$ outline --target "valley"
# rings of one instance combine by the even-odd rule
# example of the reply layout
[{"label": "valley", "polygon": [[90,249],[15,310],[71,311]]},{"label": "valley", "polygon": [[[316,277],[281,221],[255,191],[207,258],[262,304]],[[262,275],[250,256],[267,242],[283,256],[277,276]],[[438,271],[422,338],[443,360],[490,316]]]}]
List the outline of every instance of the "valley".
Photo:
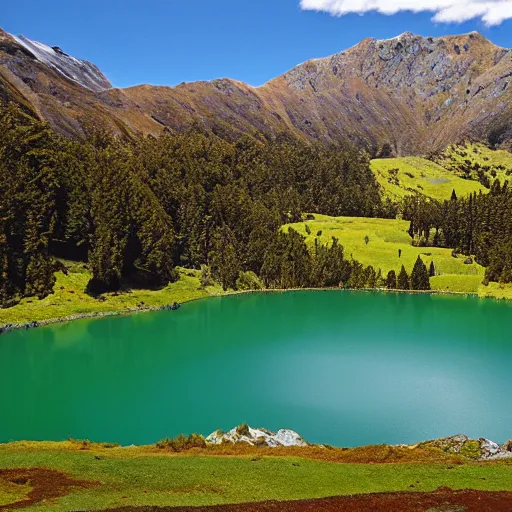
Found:
[{"label": "valley", "polygon": [[[313,213],[314,219],[285,225],[284,230],[291,228],[303,235],[311,249],[316,239],[321,244],[329,244],[333,236],[344,246],[345,256],[382,271],[383,277],[391,270],[398,271],[403,263],[410,274],[418,255],[428,266],[433,261],[437,273],[430,279],[433,292],[472,294],[485,298],[512,299],[512,285],[491,283],[483,286],[485,269],[476,263],[471,255],[458,254],[453,257],[451,249],[435,247],[414,247],[409,232],[409,221],[398,219],[387,219],[356,217],[332,217]],[[236,293],[236,289],[225,291],[216,282],[205,288],[201,286],[201,272],[193,269],[179,268],[179,281],[159,290],[148,290],[133,288],[128,281],[122,291],[102,294],[100,300],[84,292],[92,276],[86,263],[62,260],[67,272],[57,272],[54,293],[42,300],[33,297],[23,298],[18,305],[0,311],[0,326],[9,324],[18,325],[35,321],[42,324],[85,317],[145,311],[166,306],[174,302],[183,303],[201,298]],[[375,176],[383,198],[398,202],[407,196],[418,195],[440,201],[449,200],[453,191],[462,197],[477,193],[487,193],[487,189],[477,181],[478,175],[465,176],[464,165],[470,158],[472,168],[476,165],[487,168],[485,174],[489,180],[498,179],[506,182],[512,169],[512,154],[506,151],[490,150],[481,145],[454,146],[441,157],[441,165],[420,157],[377,159],[371,161],[370,167]],[[374,287],[386,289],[381,282]],[[469,257],[472,263],[465,263]],[[369,237],[368,245],[364,238]]]},{"label": "valley", "polygon": [[[257,87],[229,78],[164,85],[117,86],[94,64],[68,54],[65,48],[0,31],[0,431],[0,510],[66,511],[75,510],[123,512],[162,510],[294,510],[458,511],[509,510],[512,497],[511,412],[503,400],[510,388],[512,264],[512,50],[498,46],[478,32],[434,37],[404,33],[389,39],[367,38],[330,56],[307,61]],[[268,447],[269,430],[249,443],[229,441],[252,433],[249,425],[268,428],[301,442]]]}]

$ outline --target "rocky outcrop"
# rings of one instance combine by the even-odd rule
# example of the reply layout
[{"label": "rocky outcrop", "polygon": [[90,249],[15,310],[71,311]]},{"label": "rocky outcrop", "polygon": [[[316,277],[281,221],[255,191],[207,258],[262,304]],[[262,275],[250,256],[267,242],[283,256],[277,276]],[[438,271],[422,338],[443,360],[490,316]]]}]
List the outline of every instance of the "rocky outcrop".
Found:
[{"label": "rocky outcrop", "polygon": [[40,326],[39,322],[35,321],[34,321],[22,324],[9,324],[1,325],[0,328],[0,334],[11,332],[15,330],[25,330],[37,328]]},{"label": "rocky outcrop", "polygon": [[160,307],[159,310],[162,311],[176,311],[180,309],[181,308],[181,304],[174,302],[173,304],[165,305]]},{"label": "rocky outcrop", "polygon": [[447,453],[458,455],[477,460],[494,460],[499,459],[512,458],[512,451],[508,448],[512,448],[512,442],[500,447],[496,442],[483,438],[477,439],[471,439],[465,435],[457,435],[419,443],[418,447],[427,448],[435,448],[440,449]]},{"label": "rocky outcrop", "polygon": [[298,433],[292,430],[282,429],[275,433],[262,428],[258,429],[252,428],[246,425],[241,425],[227,432],[218,430],[209,435],[206,439],[206,443],[210,445],[231,444],[238,444],[243,443],[255,446],[264,446],[272,448],[281,447],[295,447],[293,446],[303,447],[308,445]]},{"label": "rocky outcrop", "polygon": [[[486,438],[472,439],[466,435],[456,435],[423,442],[413,445],[398,445],[403,448],[416,449],[430,449],[441,450],[447,454],[462,457],[467,459],[483,461],[487,460],[512,459],[512,439],[502,446]],[[313,446],[324,447],[320,445],[310,445],[296,431],[285,429],[273,432],[263,428],[253,428],[245,424],[243,424],[227,432],[218,430],[210,434],[205,440],[206,444],[211,446],[227,444],[247,444],[252,446],[276,448],[281,447],[300,447]]]},{"label": "rocky outcrop", "polygon": [[15,41],[33,55],[33,57],[42,63],[54,69],[67,78],[76,82],[82,86],[97,92],[112,88],[112,85],[99,69],[92,63],[78,59],[67,54],[58,46],[51,47],[46,45],[29,39],[22,35],[18,37],[12,36]]}]

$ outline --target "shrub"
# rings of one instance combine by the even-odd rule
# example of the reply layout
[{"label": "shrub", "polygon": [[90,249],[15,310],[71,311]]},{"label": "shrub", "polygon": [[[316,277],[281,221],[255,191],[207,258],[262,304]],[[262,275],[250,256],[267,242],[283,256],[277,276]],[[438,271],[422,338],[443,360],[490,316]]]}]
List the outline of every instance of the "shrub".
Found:
[{"label": "shrub", "polygon": [[80,449],[83,450],[87,450],[89,449],[91,445],[91,441],[88,440],[88,439],[84,439],[80,441],[81,446]]},{"label": "shrub", "polygon": [[206,288],[206,287],[211,285],[212,284],[212,280],[211,271],[210,267],[206,265],[202,265],[201,268],[201,276],[200,280],[201,284],[201,288]]},{"label": "shrub", "polygon": [[206,444],[205,440],[203,436],[198,434],[193,434],[186,436],[182,434],[176,438],[166,438],[156,443],[156,447],[163,450],[169,450],[177,453],[190,450],[194,448],[206,448]]},{"label": "shrub", "polygon": [[236,430],[237,434],[241,436],[249,436],[250,434],[249,426],[245,423],[243,423],[237,427]]},{"label": "shrub", "polygon": [[245,272],[241,271],[236,282],[236,289],[242,291],[255,290],[259,290],[263,289],[263,285],[261,281],[255,273],[251,271]]},{"label": "shrub", "polygon": [[85,292],[89,295],[95,297],[100,295],[110,290],[109,289],[108,285],[103,281],[97,278],[92,277],[87,284]]},{"label": "shrub", "polygon": [[482,455],[482,451],[480,446],[480,442],[475,440],[469,440],[463,445],[459,453],[461,456],[466,457],[472,459],[479,459]]},{"label": "shrub", "polygon": [[81,450],[88,450],[91,446],[92,444],[90,440],[86,439],[75,439],[69,436],[68,435],[67,441],[75,445]]}]

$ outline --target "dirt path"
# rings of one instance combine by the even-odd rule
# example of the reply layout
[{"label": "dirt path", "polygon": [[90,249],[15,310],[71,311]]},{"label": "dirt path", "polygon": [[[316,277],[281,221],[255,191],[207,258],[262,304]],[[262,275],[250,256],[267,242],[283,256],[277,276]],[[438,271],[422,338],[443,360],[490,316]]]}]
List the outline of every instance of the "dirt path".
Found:
[{"label": "dirt path", "polygon": [[9,505],[0,505],[0,511],[8,510],[19,509],[42,502],[44,500],[49,500],[63,496],[69,493],[74,489],[79,488],[88,488],[97,485],[96,483],[76,480],[61,472],[53,470],[40,468],[34,469],[18,469],[0,470],[0,480],[6,481],[16,485],[24,486],[28,485],[31,489],[25,498]]},{"label": "dirt path", "polygon": [[444,512],[512,512],[512,492],[488,492],[468,490],[462,491],[452,491],[446,488],[441,488],[431,493],[417,493],[413,492],[370,494],[311,500],[284,502],[270,502],[210,507],[166,507],[162,508],[154,507],[129,507],[112,510],[104,512],[200,512],[204,511],[217,512],[329,512],[337,511],[344,512],[425,512],[429,511]]}]

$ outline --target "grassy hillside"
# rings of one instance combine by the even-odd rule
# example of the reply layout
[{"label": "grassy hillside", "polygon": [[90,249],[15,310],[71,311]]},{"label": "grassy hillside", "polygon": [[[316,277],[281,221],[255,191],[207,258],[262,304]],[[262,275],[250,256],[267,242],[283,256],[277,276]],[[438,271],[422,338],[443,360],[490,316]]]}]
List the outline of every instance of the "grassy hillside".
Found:
[{"label": "grassy hillside", "polygon": [[[410,273],[419,254],[428,267],[433,260],[438,275],[430,280],[433,290],[470,293],[477,293],[484,276],[484,268],[475,263],[467,265],[463,262],[467,259],[461,255],[454,258],[450,249],[427,247],[412,247],[411,239],[407,232],[409,225],[407,221],[387,219],[359,218],[341,217],[335,218],[322,215],[315,215],[315,220],[306,222],[288,225],[306,237],[309,243],[313,244],[316,237],[323,243],[329,243],[333,236],[337,238],[344,247],[346,256],[351,256],[365,265],[371,265],[377,269],[381,269],[385,276],[389,270],[399,271],[402,263]],[[306,225],[308,224],[311,234],[307,234]],[[369,244],[365,243],[365,237],[369,237]],[[398,250],[403,251],[400,258]]]},{"label": "grassy hillside", "polygon": [[420,157],[406,157],[402,158],[376,159],[371,161],[371,168],[383,190],[384,196],[394,200],[416,193],[420,193],[434,199],[441,200],[446,200],[450,198],[453,190],[461,197],[472,193],[487,190],[481,184],[475,181],[464,179],[450,171],[433,162]]},{"label": "grassy hillside", "polygon": [[15,324],[33,321],[43,321],[72,318],[78,316],[100,314],[109,314],[155,308],[177,302],[181,303],[196,299],[212,296],[220,295],[224,293],[220,286],[210,286],[203,290],[200,285],[200,272],[195,270],[178,269],[180,276],[179,280],[160,290],[139,290],[125,289],[118,293],[106,293],[100,298],[93,297],[85,293],[86,286],[92,275],[82,263],[65,262],[68,272],[68,276],[61,272],[56,273],[57,282],[54,287],[54,293],[41,300],[34,298],[25,298],[16,306],[6,309],[0,309],[0,325],[11,323]]},{"label": "grassy hillside", "polygon": [[503,181],[512,179],[512,153],[502,150],[493,150],[482,144],[468,144],[451,146],[437,159],[440,165],[459,176],[469,176],[473,179],[478,179],[478,169],[482,170],[487,176],[491,182],[497,178]]},{"label": "grassy hillside", "polygon": [[[285,500],[388,491],[431,491],[445,485],[453,489],[512,490],[512,466],[508,464],[480,464],[460,461],[450,462],[387,464],[370,464],[338,463],[287,456],[271,457],[263,455],[218,457],[143,453],[136,449],[127,448],[67,450],[51,446],[39,448],[31,444],[0,445],[0,506],[26,499],[28,506],[22,510],[57,512],[73,510],[96,510],[112,507],[135,505],[207,505],[269,500]],[[44,500],[37,503],[30,503],[31,495]],[[46,468],[44,474],[39,470],[29,468]],[[30,478],[24,478],[23,467]],[[18,469],[17,474],[5,470]],[[388,446],[388,455],[393,450]]]}]

